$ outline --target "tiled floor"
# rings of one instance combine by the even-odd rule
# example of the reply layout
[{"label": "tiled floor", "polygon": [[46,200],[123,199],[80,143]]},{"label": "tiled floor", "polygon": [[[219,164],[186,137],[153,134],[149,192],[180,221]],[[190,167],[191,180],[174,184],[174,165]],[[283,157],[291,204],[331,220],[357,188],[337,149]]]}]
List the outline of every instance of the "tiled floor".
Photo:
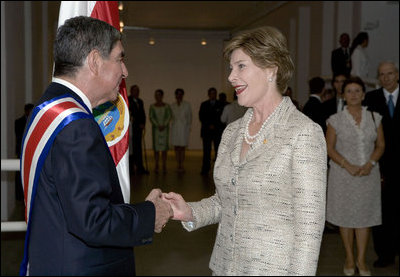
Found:
[{"label": "tiled floor", "polygon": [[[190,233],[185,231],[181,226],[180,222],[170,221],[162,233],[154,235],[154,242],[150,245],[135,248],[137,275],[146,276],[207,276],[211,275],[208,265],[214,242],[217,226],[212,225]],[[182,194],[187,201],[195,201],[213,194],[214,188],[212,176],[200,176],[201,156],[201,151],[189,151],[185,164],[186,168],[186,173],[176,173],[174,155],[171,151],[168,156],[168,172],[164,174],[155,174],[153,170],[153,158],[152,153],[148,152],[147,157],[150,175],[131,176],[132,190],[131,202],[141,202],[153,188],[158,187],[165,191],[174,191]],[[344,251],[339,234],[334,231],[324,233],[321,247],[319,263],[317,271],[317,276],[343,276],[342,268],[344,261]],[[24,233],[2,233],[1,244],[1,276],[18,275],[18,270],[23,254]],[[372,247],[372,240],[370,240],[367,256],[367,261],[374,276],[399,276],[399,261],[397,256],[395,265],[381,269],[372,268],[372,264],[376,257]],[[15,209],[13,220],[22,220],[22,204]]]}]

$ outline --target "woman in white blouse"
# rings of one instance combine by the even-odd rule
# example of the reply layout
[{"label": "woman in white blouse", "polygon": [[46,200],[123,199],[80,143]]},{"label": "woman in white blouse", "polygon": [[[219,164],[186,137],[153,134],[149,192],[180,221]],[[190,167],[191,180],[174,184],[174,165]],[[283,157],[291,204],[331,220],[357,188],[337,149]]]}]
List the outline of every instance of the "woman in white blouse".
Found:
[{"label": "woman in white blouse", "polygon": [[360,32],[353,41],[352,44],[350,51],[351,53],[351,58],[352,66],[351,75],[353,76],[357,76],[364,80],[364,79],[368,78],[368,73],[369,59],[366,51],[369,41],[368,33],[364,32]]},{"label": "woman in white blouse", "polygon": [[177,165],[177,172],[184,172],[185,149],[188,145],[191,126],[192,120],[192,112],[190,103],[183,100],[184,94],[184,90],[181,88],[176,88],[175,93],[176,102],[171,105],[172,114],[171,129],[171,143],[174,147],[176,157]]},{"label": "woman in white blouse", "polygon": [[370,74],[369,69],[370,66],[369,61],[369,57],[367,52],[367,48],[369,43],[369,37],[367,32],[360,32],[353,41],[350,49],[352,69],[351,70],[351,76],[356,76],[360,77],[368,88],[369,89],[375,89],[377,84],[377,80]]},{"label": "woman in white blouse", "polygon": [[231,72],[228,79],[236,91],[239,104],[249,108],[243,117],[231,123],[225,128],[219,148],[214,169],[215,194],[198,202],[187,203],[180,194],[171,192],[163,195],[165,199],[169,200],[174,211],[174,220],[181,220],[185,230],[191,231],[210,224],[219,224],[217,235],[209,266],[214,275],[315,275],[318,261],[321,240],[325,222],[325,198],[327,157],[325,140],[321,127],[299,111],[288,97],[283,96],[293,73],[294,68],[286,43],[286,38],[275,28],[267,26],[241,33],[230,41],[225,49],[224,54],[230,62]]}]

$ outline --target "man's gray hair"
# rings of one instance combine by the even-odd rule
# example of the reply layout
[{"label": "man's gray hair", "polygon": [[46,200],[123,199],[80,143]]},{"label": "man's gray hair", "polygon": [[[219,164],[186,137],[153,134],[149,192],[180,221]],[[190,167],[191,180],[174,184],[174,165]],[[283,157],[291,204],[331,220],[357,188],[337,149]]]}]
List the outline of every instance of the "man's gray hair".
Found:
[{"label": "man's gray hair", "polygon": [[88,55],[92,50],[96,49],[99,51],[103,58],[107,58],[118,41],[122,40],[122,34],[117,29],[105,22],[94,18],[83,16],[78,16],[66,20],[64,24],[58,28],[56,38],[54,44],[54,60],[55,66],[54,75],[55,77],[64,75],[73,77],[77,71],[83,64]]}]

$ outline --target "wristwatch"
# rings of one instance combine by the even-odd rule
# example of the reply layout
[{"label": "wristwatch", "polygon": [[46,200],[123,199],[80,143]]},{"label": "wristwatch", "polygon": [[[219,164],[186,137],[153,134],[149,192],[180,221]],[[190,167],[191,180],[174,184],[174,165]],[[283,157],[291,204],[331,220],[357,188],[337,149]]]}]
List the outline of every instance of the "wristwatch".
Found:
[{"label": "wristwatch", "polygon": [[377,162],[371,159],[369,162],[374,166],[378,163]]}]

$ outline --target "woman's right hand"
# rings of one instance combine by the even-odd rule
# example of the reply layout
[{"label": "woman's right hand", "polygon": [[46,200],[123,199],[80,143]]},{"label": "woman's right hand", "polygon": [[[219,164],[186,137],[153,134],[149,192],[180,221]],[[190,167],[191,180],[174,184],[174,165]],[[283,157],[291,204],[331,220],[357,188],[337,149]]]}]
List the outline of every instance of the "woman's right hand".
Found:
[{"label": "woman's right hand", "polygon": [[174,213],[174,216],[171,218],[175,220],[187,221],[193,221],[194,219],[192,214],[192,210],[180,194],[172,192],[168,192],[170,193],[162,193],[162,198],[169,202],[171,206]]}]

